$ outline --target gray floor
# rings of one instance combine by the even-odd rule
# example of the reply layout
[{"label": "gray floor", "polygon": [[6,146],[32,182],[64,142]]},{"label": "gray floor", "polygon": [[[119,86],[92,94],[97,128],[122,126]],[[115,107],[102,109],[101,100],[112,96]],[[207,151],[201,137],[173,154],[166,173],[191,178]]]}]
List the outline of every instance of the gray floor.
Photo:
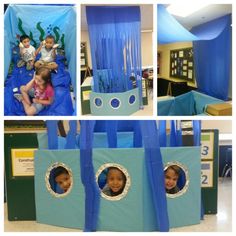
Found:
[{"label": "gray floor", "polygon": [[[174,232],[232,232],[232,182],[230,178],[226,178],[222,184],[221,178],[219,181],[219,185],[218,208],[218,215],[206,215],[204,220],[200,224],[191,226],[172,229],[169,231]],[[4,230],[6,232],[75,232],[80,230],[63,228],[61,227],[56,227],[47,225],[39,224],[34,221],[13,221],[9,222],[7,219],[7,208],[6,203],[4,207],[5,211]]]}]

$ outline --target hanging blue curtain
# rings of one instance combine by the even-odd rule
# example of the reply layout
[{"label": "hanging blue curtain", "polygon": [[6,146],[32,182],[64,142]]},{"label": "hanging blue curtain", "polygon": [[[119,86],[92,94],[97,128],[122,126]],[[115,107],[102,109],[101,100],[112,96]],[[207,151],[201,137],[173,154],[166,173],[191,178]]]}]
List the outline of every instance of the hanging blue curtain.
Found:
[{"label": "hanging blue curtain", "polygon": [[80,147],[81,179],[85,189],[85,224],[84,231],[89,232],[96,231],[100,202],[100,192],[96,182],[92,159],[93,132],[95,123],[95,121],[81,121]]},{"label": "hanging blue curtain", "polygon": [[129,7],[94,7],[90,6],[86,8],[87,21],[89,32],[94,82],[94,91],[97,92],[111,93],[116,92],[123,92],[132,89],[132,81],[130,80],[130,76],[134,76],[140,91],[140,98],[142,98],[142,87],[141,80],[142,76],[141,55],[141,39],[140,8],[135,6]]},{"label": "hanging blue curtain", "polygon": [[170,147],[176,147],[177,145],[177,140],[176,125],[176,121],[172,120],[170,122],[171,129],[170,130]]},{"label": "hanging blue curtain", "polygon": [[167,206],[166,193],[164,183],[164,170],[160,148],[158,136],[159,136],[156,121],[146,121],[142,120],[144,121],[140,121],[140,124],[143,140],[145,151],[145,162],[152,193],[156,216],[156,223],[158,228],[161,232],[165,232],[169,231],[169,219],[168,215]]},{"label": "hanging blue curtain", "polygon": [[159,126],[159,133],[160,147],[165,147],[167,146],[167,142],[165,141],[167,141],[166,128],[166,120],[161,120],[158,122]]},{"label": "hanging blue curtain", "polygon": [[223,29],[217,38],[209,41],[199,41],[193,42],[194,54],[195,75],[197,82],[199,92],[205,93],[209,95],[223,100],[227,100],[228,98],[229,82],[231,78],[232,56],[231,54],[232,50],[232,34],[231,19],[231,15],[227,15],[202,25],[193,28],[192,32],[206,31],[211,28],[215,25],[219,26],[220,29]]}]

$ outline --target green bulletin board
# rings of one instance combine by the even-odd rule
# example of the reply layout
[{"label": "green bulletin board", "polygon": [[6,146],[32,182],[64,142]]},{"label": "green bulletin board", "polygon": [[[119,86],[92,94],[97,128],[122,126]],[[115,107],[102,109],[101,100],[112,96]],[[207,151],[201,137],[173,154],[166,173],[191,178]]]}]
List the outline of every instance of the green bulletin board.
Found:
[{"label": "green bulletin board", "polygon": [[8,133],[4,135],[4,146],[5,168],[6,193],[6,197],[8,210],[8,221],[27,220],[36,220],[35,207],[34,178],[34,150],[38,148],[37,133]]},{"label": "green bulletin board", "polygon": [[194,69],[193,52],[193,48],[184,48],[180,49],[172,50],[170,52],[170,77],[171,77],[188,80],[188,81],[192,81],[194,78]]}]

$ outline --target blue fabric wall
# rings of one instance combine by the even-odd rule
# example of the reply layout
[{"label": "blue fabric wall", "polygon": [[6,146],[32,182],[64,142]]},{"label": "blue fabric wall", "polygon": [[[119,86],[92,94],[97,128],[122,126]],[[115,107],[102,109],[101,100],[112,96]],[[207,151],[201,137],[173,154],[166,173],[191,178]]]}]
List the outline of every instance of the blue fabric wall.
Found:
[{"label": "blue fabric wall", "polygon": [[[53,34],[57,39],[57,34],[54,32],[57,31],[59,38],[58,44],[62,45],[63,35],[64,34],[65,49],[66,57],[68,62],[68,66],[72,81],[73,86],[76,94],[76,16],[75,7],[70,5],[67,6],[63,5],[24,5],[10,4],[5,14],[4,21],[4,78],[6,79],[8,71],[12,56],[12,48],[18,44],[18,40],[17,35],[22,35],[24,31],[29,36],[32,32],[33,40],[31,40],[31,44],[36,43],[38,47],[38,45],[42,39],[42,35],[44,37],[48,34]],[[44,35],[39,31],[40,27],[45,31]],[[21,19],[22,23],[18,20]]]},{"label": "blue fabric wall", "polygon": [[197,41],[193,42],[194,56],[195,74],[199,91],[205,93],[209,95],[223,100],[227,100],[228,98],[229,83],[231,78],[232,58],[231,52],[232,50],[232,34],[231,19],[231,15],[228,15],[202,25],[196,27],[192,30],[193,32],[206,31],[211,28],[215,25],[219,26],[222,30],[220,34],[215,39],[202,41]]}]

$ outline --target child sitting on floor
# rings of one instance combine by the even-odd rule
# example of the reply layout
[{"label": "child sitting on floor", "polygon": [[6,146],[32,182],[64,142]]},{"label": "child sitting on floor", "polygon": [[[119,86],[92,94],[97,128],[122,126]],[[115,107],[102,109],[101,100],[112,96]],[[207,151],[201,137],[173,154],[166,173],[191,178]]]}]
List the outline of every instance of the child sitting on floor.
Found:
[{"label": "child sitting on floor", "polygon": [[[52,86],[51,79],[51,74],[49,69],[44,67],[42,67],[37,70],[36,70],[35,74],[33,78],[30,82],[25,85],[20,87],[21,93],[22,94],[14,94],[15,98],[17,98],[23,104],[25,112],[28,115],[34,115],[39,113],[42,109],[51,104],[52,104],[54,96],[54,90]],[[32,97],[32,103],[31,101],[30,97],[31,99]]]},{"label": "child sitting on floor", "polygon": [[20,42],[19,46],[20,50],[20,55],[21,59],[17,62],[17,67],[22,67],[26,65],[26,69],[28,70],[32,70],[34,65],[35,57],[35,48],[31,45],[30,44],[30,39],[28,35],[22,35],[20,38]]},{"label": "child sitting on floor", "polygon": [[60,45],[56,44],[55,45],[55,40],[53,36],[52,35],[48,35],[43,42],[42,41],[39,47],[36,51],[36,55],[37,57],[38,53],[41,53],[41,57],[35,64],[35,68],[37,69],[43,66],[48,68],[51,70],[56,70],[58,67],[57,63],[55,62],[56,54],[56,48]]}]

